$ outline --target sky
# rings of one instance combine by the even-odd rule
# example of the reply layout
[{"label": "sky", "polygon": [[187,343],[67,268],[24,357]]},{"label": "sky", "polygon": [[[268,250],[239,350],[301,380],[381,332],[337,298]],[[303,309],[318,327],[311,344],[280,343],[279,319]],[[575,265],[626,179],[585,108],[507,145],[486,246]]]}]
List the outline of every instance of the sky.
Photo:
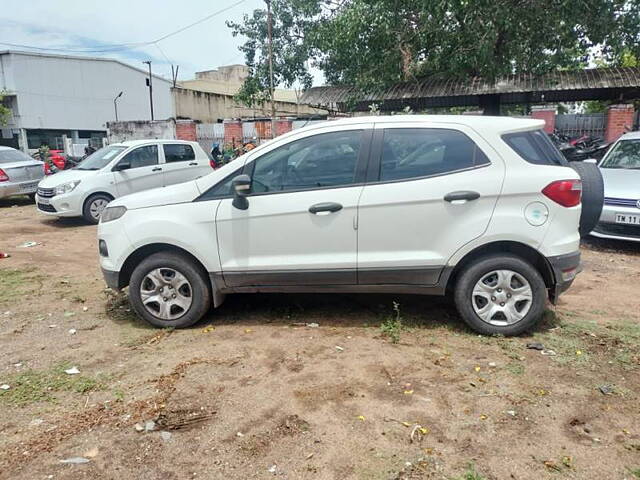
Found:
[{"label": "sky", "polygon": [[[237,48],[243,43],[242,37],[233,37],[230,29],[225,25],[226,20],[240,21],[244,13],[250,14],[253,10],[265,6],[262,0],[53,0],[2,0],[0,11],[0,50],[11,49],[29,51],[38,51],[25,48],[8,46],[1,43],[19,44],[66,51],[46,51],[42,53],[60,53],[72,55],[97,56],[117,59],[141,68],[148,68],[141,62],[151,59],[154,73],[171,79],[171,63],[180,65],[179,80],[193,79],[194,72],[213,69],[222,65],[244,63],[244,58]],[[160,38],[228,7],[229,9],[204,22],[163,40],[156,45],[117,47],[118,51],[102,52],[83,52],[90,49],[114,49],[113,45],[149,42]]]}]

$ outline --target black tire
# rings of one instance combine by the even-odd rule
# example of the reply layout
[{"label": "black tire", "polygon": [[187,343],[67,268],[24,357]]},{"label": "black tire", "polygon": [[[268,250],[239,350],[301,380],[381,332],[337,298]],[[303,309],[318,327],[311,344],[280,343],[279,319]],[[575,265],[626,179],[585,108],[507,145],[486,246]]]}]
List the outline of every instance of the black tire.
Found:
[{"label": "black tire", "polygon": [[110,195],[102,193],[98,193],[92,195],[85,200],[83,207],[83,217],[88,223],[95,224],[99,223],[99,215],[97,218],[92,212],[92,208],[96,202],[101,201],[111,202],[113,199]]},{"label": "black tire", "polygon": [[[528,262],[519,257],[509,254],[492,254],[478,259],[466,265],[456,281],[454,296],[456,307],[463,320],[475,331],[481,334],[492,335],[499,334],[507,336],[519,335],[535,326],[543,316],[547,295],[547,289],[541,274]],[[473,307],[473,290],[477,283],[487,274],[500,269],[510,270],[522,276],[529,283],[532,293],[532,298],[529,310],[521,320],[513,324],[502,326],[490,324],[482,320],[475,311]]]},{"label": "black tire", "polygon": [[[130,302],[136,313],[143,319],[155,327],[164,328],[168,327],[179,328],[186,328],[196,323],[210,310],[211,298],[210,284],[200,266],[187,256],[176,252],[158,252],[143,260],[134,270],[131,276],[129,288],[129,294]],[[182,274],[189,281],[192,302],[189,308],[178,318],[170,320],[165,320],[153,314],[144,306],[141,296],[141,290],[142,282],[149,273],[158,268],[172,269]]]},{"label": "black tire", "polygon": [[582,181],[582,210],[580,219],[579,230],[581,237],[587,236],[595,227],[600,217],[603,208],[604,200],[604,184],[602,175],[597,165],[593,163],[577,162],[573,162],[569,165],[579,174]]},{"label": "black tire", "polygon": [[28,194],[28,196],[31,202],[35,203],[36,201],[36,194],[34,193],[30,193],[32,194]]}]

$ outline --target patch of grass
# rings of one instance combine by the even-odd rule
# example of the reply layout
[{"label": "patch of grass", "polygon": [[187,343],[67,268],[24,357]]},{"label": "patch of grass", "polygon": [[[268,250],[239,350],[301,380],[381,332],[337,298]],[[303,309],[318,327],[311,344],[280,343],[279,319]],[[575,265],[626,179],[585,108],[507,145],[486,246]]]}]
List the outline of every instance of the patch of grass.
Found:
[{"label": "patch of grass", "polygon": [[633,469],[628,469],[630,474],[634,476],[635,478],[640,479],[640,468],[635,468]]},{"label": "patch of grass", "polygon": [[17,269],[0,269],[0,304],[5,303],[20,296],[32,291],[31,282],[36,279],[33,270]]},{"label": "patch of grass", "polygon": [[460,476],[452,478],[451,480],[486,480],[486,477],[482,475],[476,471],[475,466],[471,465],[469,465],[466,471]]},{"label": "patch of grass", "polygon": [[509,362],[505,367],[506,370],[510,373],[514,375],[523,375],[525,371],[525,368],[523,364],[518,362]]},{"label": "patch of grass", "polygon": [[106,376],[93,377],[85,375],[69,375],[64,372],[73,365],[66,363],[61,363],[48,370],[30,370],[13,375],[8,378],[3,379],[3,383],[10,385],[10,390],[0,391],[0,404],[22,406],[42,401],[55,402],[54,392],[72,392],[82,394],[92,391],[105,389]]},{"label": "patch of grass", "polygon": [[387,336],[390,340],[394,344],[399,342],[401,330],[405,328],[402,323],[399,303],[393,301],[393,306],[394,314],[390,316],[381,324],[380,328],[382,334]]}]

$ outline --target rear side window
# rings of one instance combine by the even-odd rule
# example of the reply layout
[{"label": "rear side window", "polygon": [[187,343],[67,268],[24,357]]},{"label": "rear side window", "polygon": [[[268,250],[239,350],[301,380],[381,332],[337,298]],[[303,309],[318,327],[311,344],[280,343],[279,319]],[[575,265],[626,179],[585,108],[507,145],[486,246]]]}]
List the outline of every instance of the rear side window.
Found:
[{"label": "rear side window", "polygon": [[519,132],[502,135],[502,138],[519,156],[528,162],[539,165],[566,165],[567,163],[563,156],[543,130],[536,130],[534,131]]},{"label": "rear side window", "polygon": [[166,163],[170,163],[177,162],[195,160],[195,154],[193,149],[191,145],[185,144],[165,144],[163,146],[165,157]]},{"label": "rear side window", "polygon": [[489,160],[471,139],[461,132],[447,129],[404,129],[385,129],[382,147],[382,155],[380,169],[380,181],[389,181],[422,177],[443,174],[489,164]]}]

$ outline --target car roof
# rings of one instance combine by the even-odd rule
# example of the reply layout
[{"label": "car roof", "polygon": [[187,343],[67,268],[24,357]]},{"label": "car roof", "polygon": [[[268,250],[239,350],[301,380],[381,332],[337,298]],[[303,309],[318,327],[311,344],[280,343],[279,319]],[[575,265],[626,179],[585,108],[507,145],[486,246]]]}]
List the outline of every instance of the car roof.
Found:
[{"label": "car roof", "polygon": [[345,118],[337,120],[333,120],[313,125],[312,127],[316,127],[338,125],[347,125],[372,122],[375,123],[447,123],[461,125],[465,125],[478,130],[488,129],[502,133],[506,132],[526,130],[541,128],[545,125],[543,120],[524,117],[488,116],[480,115],[389,115],[385,116],[361,116]]},{"label": "car roof", "polygon": [[629,132],[622,135],[619,139],[620,140],[627,140],[640,139],[640,131],[632,131],[634,132]]},{"label": "car roof", "polygon": [[17,150],[11,147],[4,146],[0,146],[0,150]]},{"label": "car roof", "polygon": [[192,144],[196,142],[190,142],[190,141],[170,139],[144,139],[140,140],[132,140],[121,142],[109,144],[109,146],[121,146],[132,147],[141,145],[145,145],[151,143],[173,143]]}]

